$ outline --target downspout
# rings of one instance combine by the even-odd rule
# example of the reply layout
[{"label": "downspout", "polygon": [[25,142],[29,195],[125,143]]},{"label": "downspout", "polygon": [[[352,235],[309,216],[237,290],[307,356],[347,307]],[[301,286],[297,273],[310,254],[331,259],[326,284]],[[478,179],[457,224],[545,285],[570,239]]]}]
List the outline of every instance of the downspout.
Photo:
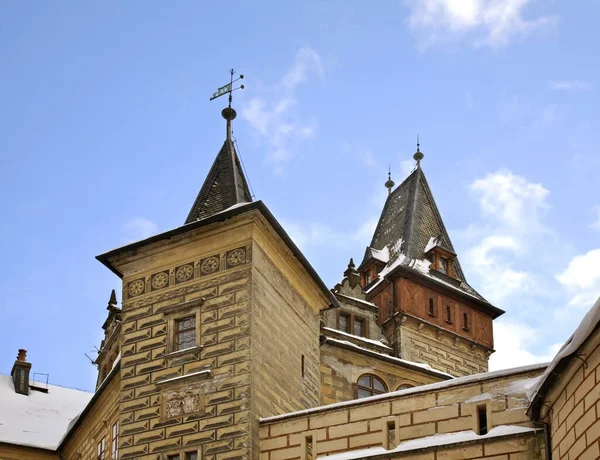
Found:
[{"label": "downspout", "polygon": [[539,422],[543,424],[544,428],[544,433],[545,455],[545,460],[552,460],[552,454],[551,435],[550,426],[549,424],[544,422]]},{"label": "downspout", "polygon": [[398,343],[397,338],[397,328],[395,312],[395,282],[393,279],[391,282],[392,293],[391,291],[391,316],[393,324],[392,342],[393,348],[393,352],[395,357],[399,357]]}]

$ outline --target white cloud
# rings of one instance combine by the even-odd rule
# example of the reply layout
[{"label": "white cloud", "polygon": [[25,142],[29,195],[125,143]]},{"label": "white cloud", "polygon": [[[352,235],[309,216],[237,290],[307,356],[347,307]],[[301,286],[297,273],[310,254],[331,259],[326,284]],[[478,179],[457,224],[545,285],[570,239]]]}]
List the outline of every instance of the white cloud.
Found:
[{"label": "white cloud", "polygon": [[544,331],[539,331],[529,327],[522,323],[500,319],[494,322],[494,339],[496,352],[491,355],[489,363],[490,371],[498,370],[526,365],[551,361],[562,345],[561,343],[557,343],[544,347],[542,354],[535,354],[528,350],[540,347],[540,338],[544,336]]},{"label": "white cloud", "polygon": [[575,90],[588,90],[592,88],[592,83],[588,81],[574,80],[561,80],[559,81],[552,81],[548,82],[548,87],[553,90],[560,90],[564,91]]},{"label": "white cloud", "polygon": [[294,89],[297,85],[306,81],[310,74],[316,74],[321,80],[324,76],[324,69],[320,57],[316,51],[309,47],[305,46],[299,50],[292,66],[283,78],[281,84],[288,90]]},{"label": "white cloud", "polygon": [[540,184],[531,182],[521,176],[516,175],[508,170],[500,170],[474,182],[471,186],[471,190],[476,196],[485,217],[497,222],[511,230],[524,231],[530,232],[543,230],[544,226],[541,222],[541,217],[549,207],[547,203],[549,191]]},{"label": "white cloud", "polygon": [[573,257],[564,271],[556,277],[559,282],[567,288],[572,295],[569,305],[573,307],[589,308],[600,295],[600,248],[591,250],[584,254]]},{"label": "white cloud", "polygon": [[466,40],[478,47],[502,48],[517,40],[557,22],[558,18],[554,16],[541,16],[531,19],[524,19],[523,14],[524,10],[532,0],[405,0],[411,11],[408,22],[411,29],[416,35],[419,42],[419,46],[423,49],[442,43]]},{"label": "white cloud", "polygon": [[316,125],[315,120],[299,121],[295,115],[295,110],[297,103],[294,93],[297,86],[308,81],[311,76],[315,75],[322,79],[324,75],[324,70],[319,55],[311,48],[305,46],[299,50],[292,65],[282,78],[280,82],[273,87],[271,92],[254,98],[242,109],[241,114],[269,145],[267,156],[267,162],[272,166],[274,174],[283,174],[285,167],[294,156],[294,146],[304,140],[314,136]]},{"label": "white cloud", "polygon": [[592,209],[592,211],[594,214],[594,220],[590,226],[592,229],[600,231],[600,206],[597,206]]},{"label": "white cloud", "polygon": [[144,218],[138,217],[132,219],[125,223],[123,227],[124,238],[126,243],[129,243],[145,239],[159,232],[156,223]]},{"label": "white cloud", "polygon": [[470,187],[470,192],[479,205],[481,212],[480,221],[473,223],[461,235],[465,243],[466,249],[461,260],[471,280],[491,302],[500,306],[509,301],[511,296],[529,294],[539,288],[539,279],[522,264],[528,254],[536,250],[535,244],[550,233],[543,223],[543,217],[549,207],[547,200],[549,193],[541,184],[534,183],[508,170],[501,170],[474,181]]}]

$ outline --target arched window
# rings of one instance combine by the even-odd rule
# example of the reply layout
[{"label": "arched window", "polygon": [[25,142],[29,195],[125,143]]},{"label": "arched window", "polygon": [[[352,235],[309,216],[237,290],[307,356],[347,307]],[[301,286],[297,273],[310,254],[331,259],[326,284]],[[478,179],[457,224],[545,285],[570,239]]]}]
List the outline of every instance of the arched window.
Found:
[{"label": "arched window", "polygon": [[396,391],[407,389],[409,388],[413,388],[414,386],[410,384],[401,384],[397,387]]},{"label": "arched window", "polygon": [[379,394],[387,393],[387,387],[381,379],[374,375],[370,374],[362,375],[358,380],[357,385],[357,396],[359,399]]}]

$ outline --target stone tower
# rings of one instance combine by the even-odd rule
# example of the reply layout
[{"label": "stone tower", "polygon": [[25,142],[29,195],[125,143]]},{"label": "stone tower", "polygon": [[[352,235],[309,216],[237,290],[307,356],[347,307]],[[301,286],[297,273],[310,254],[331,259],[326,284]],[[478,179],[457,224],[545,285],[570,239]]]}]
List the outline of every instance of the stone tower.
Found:
[{"label": "stone tower", "polygon": [[492,320],[505,313],[487,301],[468,284],[439,212],[420,164],[424,156],[418,146],[415,154],[416,168],[394,191],[385,183],[390,191],[371,242],[358,269],[366,298],[379,307],[379,322],[396,355],[409,360],[428,364],[435,368],[459,376],[488,371],[488,359],[493,350]]},{"label": "stone tower", "polygon": [[223,113],[228,125],[227,136],[183,226],[100,255],[98,259],[121,278],[123,283],[120,377],[120,459],[258,459],[259,418],[313,407],[319,405],[319,311],[338,303],[262,201],[253,202],[230,133],[235,111],[227,108]]}]

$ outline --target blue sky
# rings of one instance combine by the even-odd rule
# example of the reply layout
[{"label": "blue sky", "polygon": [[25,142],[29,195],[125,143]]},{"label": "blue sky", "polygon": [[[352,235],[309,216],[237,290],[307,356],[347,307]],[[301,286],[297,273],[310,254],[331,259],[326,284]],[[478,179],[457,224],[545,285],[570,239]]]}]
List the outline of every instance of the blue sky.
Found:
[{"label": "blue sky", "polygon": [[438,0],[373,2],[369,1],[289,2],[193,2],[3,2],[0,6],[0,167],[2,171],[0,210],[2,217],[0,285],[0,372],[9,373],[18,348],[27,348],[34,372],[49,373],[52,383],[93,390],[96,374],[86,357],[100,343],[110,289],[119,287],[119,280],[93,257],[109,249],[182,224],[226,133],[220,113],[226,100],[207,101],[214,90],[226,82],[230,66],[244,73],[246,89],[235,94],[236,121],[233,128],[256,198],[262,199],[289,232],[330,287],[340,279],[350,256],[360,260],[384,201],[387,166],[398,184],[410,170],[418,132],[425,157],[422,164],[470,284],[508,313],[495,323],[497,353],[492,357],[492,368],[506,367],[550,358],[559,344],[567,338],[600,293],[600,170],[598,28],[600,1],[583,1],[574,9],[567,2],[536,0]]}]

